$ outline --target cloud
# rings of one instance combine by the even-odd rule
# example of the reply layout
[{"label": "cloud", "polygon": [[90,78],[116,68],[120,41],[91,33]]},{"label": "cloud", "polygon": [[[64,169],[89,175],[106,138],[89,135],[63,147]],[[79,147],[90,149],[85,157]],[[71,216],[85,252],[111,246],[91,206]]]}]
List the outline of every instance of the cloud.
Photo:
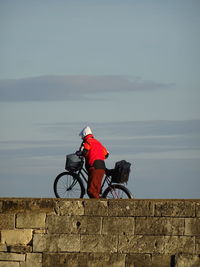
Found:
[{"label": "cloud", "polygon": [[[187,120],[185,121],[136,121],[112,123],[91,123],[90,125],[96,137],[106,145],[111,154],[111,160],[115,157],[121,157],[125,155],[133,158],[142,157],[150,159],[162,156],[168,158],[200,158],[200,120]],[[35,141],[14,141],[0,142],[0,158],[15,158],[16,156],[24,158],[33,157],[57,157],[74,152],[78,149],[81,141],[78,134],[84,125],[81,123],[53,123],[49,124],[40,125],[40,130],[45,136],[45,131],[48,135],[52,134],[52,139],[56,136],[62,136],[62,139],[43,140]],[[63,139],[63,134],[64,133],[65,139]]]},{"label": "cloud", "polygon": [[126,76],[114,75],[97,76],[81,75],[71,75],[59,76],[47,76],[33,77],[21,79],[0,80],[0,101],[50,101],[73,100],[88,99],[91,95],[94,97],[99,98],[99,94],[110,92],[116,93],[124,91],[128,92],[149,90],[153,90],[171,88],[174,84],[168,84],[160,83],[153,81],[146,81],[136,77],[135,78]]},{"label": "cloud", "polygon": [[[200,120],[150,120],[146,121],[139,121],[107,122],[99,123],[93,122],[89,123],[89,124],[96,135],[97,133],[99,137],[103,135],[106,138],[122,139],[139,138],[143,139],[144,138],[168,137],[181,136],[195,135],[200,136]],[[41,129],[45,130],[49,132],[63,132],[67,133],[71,136],[79,133],[82,128],[89,122],[73,122],[69,123],[63,122],[65,123],[48,123],[40,125]]]}]

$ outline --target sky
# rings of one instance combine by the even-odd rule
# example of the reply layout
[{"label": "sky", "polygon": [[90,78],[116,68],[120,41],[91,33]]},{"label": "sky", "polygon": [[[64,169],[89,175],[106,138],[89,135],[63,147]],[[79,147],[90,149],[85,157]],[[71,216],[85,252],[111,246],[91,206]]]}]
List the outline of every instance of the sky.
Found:
[{"label": "sky", "polygon": [[109,150],[110,156],[106,161],[107,168],[113,168],[116,161],[124,159],[131,162],[131,173],[127,186],[136,198],[200,198],[200,87],[200,52],[200,0],[150,0],[72,0],[45,0],[41,1],[20,0],[16,1],[0,0],[0,184],[0,197],[54,197],[53,188],[53,181],[58,174],[64,171],[65,157],[78,149],[81,141],[78,135],[82,128],[89,125],[95,135]]}]

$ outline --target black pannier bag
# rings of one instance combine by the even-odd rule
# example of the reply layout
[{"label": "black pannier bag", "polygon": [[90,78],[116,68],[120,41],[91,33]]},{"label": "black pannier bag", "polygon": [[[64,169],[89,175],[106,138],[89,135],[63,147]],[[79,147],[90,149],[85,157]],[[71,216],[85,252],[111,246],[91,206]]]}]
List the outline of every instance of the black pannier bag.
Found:
[{"label": "black pannier bag", "polygon": [[76,154],[70,154],[66,156],[66,160],[65,169],[69,171],[77,171],[81,169],[83,164],[82,158],[81,160]]},{"label": "black pannier bag", "polygon": [[130,169],[131,163],[128,162],[124,160],[122,160],[120,161],[115,163],[115,167],[112,171],[112,182],[115,183],[124,183],[128,182],[130,171]]}]

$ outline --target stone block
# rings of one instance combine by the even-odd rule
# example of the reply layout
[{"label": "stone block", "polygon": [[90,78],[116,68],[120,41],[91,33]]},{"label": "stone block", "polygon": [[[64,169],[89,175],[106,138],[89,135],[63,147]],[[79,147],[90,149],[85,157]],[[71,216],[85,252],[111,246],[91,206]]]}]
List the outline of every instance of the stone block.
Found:
[{"label": "stone block", "polygon": [[[79,252],[80,250],[80,235],[66,235],[60,234],[62,235],[59,235],[56,246],[55,246],[57,249],[59,253],[59,251],[68,252]],[[52,251],[54,248],[53,246]]]},{"label": "stone block", "polygon": [[164,267],[175,266],[172,263],[173,259],[172,261],[172,256],[170,255],[152,255],[152,265],[149,266],[152,267]]},{"label": "stone block", "polygon": [[58,214],[63,215],[67,215],[71,216],[78,215],[84,215],[84,208],[83,201],[77,200],[60,200],[58,201],[57,202],[57,206],[56,210]]},{"label": "stone block", "polygon": [[108,216],[108,201],[106,200],[93,199],[89,199],[84,201],[85,213],[85,215],[92,216]]},{"label": "stone block", "polygon": [[164,253],[165,251],[165,245],[164,238],[159,236],[135,236],[131,236],[121,235],[119,237],[118,252],[121,253],[128,253],[145,254],[160,253]]},{"label": "stone block", "polygon": [[11,213],[15,212],[16,213],[20,211],[22,212],[29,211],[34,211],[50,213],[55,213],[56,203],[54,199],[6,199],[1,201],[3,202],[2,206],[2,212],[5,213]]},{"label": "stone block", "polygon": [[[126,257],[126,265],[124,266],[133,267],[150,267],[154,266],[154,267],[156,266],[152,265],[151,256],[150,254],[128,254]],[[163,267],[165,266],[161,265],[158,267],[162,266]],[[169,267],[168,265],[167,267]]]},{"label": "stone block", "polygon": [[200,217],[200,202],[197,202],[196,205],[196,217]]},{"label": "stone block", "polygon": [[200,265],[200,257],[199,255],[183,254],[178,254],[176,257],[176,267],[199,267]]},{"label": "stone block", "polygon": [[14,229],[15,227],[15,215],[13,214],[0,214],[0,230],[3,229]]},{"label": "stone block", "polygon": [[52,215],[47,217],[47,224],[48,232],[51,233],[55,233],[57,234],[64,233],[79,234],[77,233],[86,234],[100,234],[101,228],[101,223],[102,219],[101,217],[85,216],[56,216]]},{"label": "stone block", "polygon": [[47,266],[66,267],[80,267],[78,266],[84,267],[88,267],[88,254],[84,253],[65,253],[61,252],[63,253],[43,253],[43,266]]},{"label": "stone block", "polygon": [[135,220],[135,234],[140,235],[183,235],[184,233],[184,224],[185,222],[183,218],[175,218],[157,217],[137,217]]},{"label": "stone block", "polygon": [[155,202],[155,216],[159,216],[164,217],[164,216],[171,217],[195,217],[195,202],[187,200],[167,200],[163,201]]},{"label": "stone block", "polygon": [[169,254],[174,255],[177,253],[187,253],[194,254],[195,252],[195,239],[194,237],[186,236],[179,236],[181,237],[175,236],[166,236],[165,238],[164,236],[165,248],[164,254]]},{"label": "stone block", "polygon": [[0,267],[20,267],[20,263],[18,262],[3,261],[0,262]]},{"label": "stone block", "polygon": [[125,216],[123,217],[132,216],[154,216],[154,206],[152,201],[147,200],[143,200],[127,199],[129,200],[124,199],[121,199],[117,200],[109,200],[109,216],[121,216],[119,217]]},{"label": "stone block", "polygon": [[36,234],[38,235],[34,235],[33,242],[33,251],[36,252],[79,252],[80,250],[80,235],[74,235],[60,234],[48,235]]},{"label": "stone block", "polygon": [[200,237],[195,237],[196,249],[196,254],[200,254]]},{"label": "stone block", "polygon": [[185,221],[185,235],[196,236],[200,236],[200,218],[186,218]]},{"label": "stone block", "polygon": [[124,267],[125,265],[125,255],[113,253],[55,253],[44,253],[43,256],[43,266],[55,266],[56,262],[56,266],[75,267],[80,267],[78,266],[85,267]]},{"label": "stone block", "polygon": [[130,217],[104,217],[103,219],[102,230],[102,234],[108,234],[112,235],[121,234],[128,234],[133,235],[134,231],[134,218]]},{"label": "stone block", "polygon": [[29,267],[42,267],[42,253],[27,253],[26,260],[26,266]]},{"label": "stone block", "polygon": [[6,243],[8,245],[17,245],[22,244],[20,245],[25,245],[29,244],[32,239],[32,230],[27,229],[25,230],[2,230],[1,233],[1,241],[2,243]]},{"label": "stone block", "polygon": [[114,253],[90,253],[88,257],[88,265],[86,266],[99,267],[124,267],[125,265],[125,255]]},{"label": "stone block", "polygon": [[27,200],[17,199],[6,199],[2,201],[2,212],[5,213],[10,212],[12,213],[17,212],[22,210],[26,210],[28,207],[28,202]]},{"label": "stone block", "polygon": [[31,211],[37,211],[42,213],[44,212],[50,214],[55,214],[56,204],[55,200],[53,199],[34,199],[31,201],[30,202],[28,206]]},{"label": "stone block", "polygon": [[0,252],[0,261],[25,261],[25,254],[11,253]]},{"label": "stone block", "polygon": [[3,210],[2,208],[3,206],[3,201],[0,201],[0,214]]},{"label": "stone block", "polygon": [[105,252],[113,253],[117,252],[117,248],[118,240],[117,236],[109,235],[84,235],[82,236],[81,237],[81,252],[104,253]]},{"label": "stone block", "polygon": [[16,228],[22,228],[26,229],[35,228],[44,228],[45,226],[46,213],[34,212],[26,212],[24,213],[18,213],[16,219]]},{"label": "stone block", "polygon": [[166,236],[145,236],[141,235],[141,236],[137,235],[139,236],[119,236],[119,242],[118,251],[121,253],[138,253],[145,254],[143,253],[164,254],[168,254],[173,255],[177,253],[194,253],[195,249],[195,241],[193,237],[188,237]]},{"label": "stone block", "polygon": [[[48,251],[49,246],[50,248],[51,236],[44,234],[34,234],[33,239],[33,252],[43,252]],[[58,237],[56,237],[56,240],[58,240]]]}]

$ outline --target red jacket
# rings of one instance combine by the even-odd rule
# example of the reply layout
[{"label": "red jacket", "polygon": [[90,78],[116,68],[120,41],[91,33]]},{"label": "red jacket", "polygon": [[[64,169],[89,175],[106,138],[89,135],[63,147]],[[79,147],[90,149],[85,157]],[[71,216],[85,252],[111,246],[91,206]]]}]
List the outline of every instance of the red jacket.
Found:
[{"label": "red jacket", "polygon": [[108,152],[106,148],[96,139],[95,140],[94,136],[91,134],[85,137],[82,144],[82,148],[84,152],[85,160],[86,158],[86,163],[89,167],[93,166],[96,160],[104,161],[107,157],[109,153]]}]

